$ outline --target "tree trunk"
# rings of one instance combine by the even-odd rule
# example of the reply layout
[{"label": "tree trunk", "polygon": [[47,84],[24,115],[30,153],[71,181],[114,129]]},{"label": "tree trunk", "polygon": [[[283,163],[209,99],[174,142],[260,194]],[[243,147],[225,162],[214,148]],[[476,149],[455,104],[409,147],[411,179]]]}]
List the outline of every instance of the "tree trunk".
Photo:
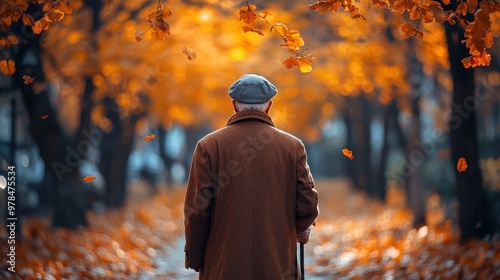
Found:
[{"label": "tree trunk", "polygon": [[[29,129],[40,151],[40,155],[53,178],[51,186],[52,198],[52,225],[72,228],[87,224],[85,217],[85,204],[83,192],[83,186],[78,169],[82,157],[77,145],[71,142],[65,134],[57,119],[57,115],[49,99],[49,95],[46,88],[36,93],[34,85],[41,86],[46,82],[41,63],[41,54],[40,37],[36,36],[25,44],[21,44],[15,60],[17,70],[12,77],[21,90],[30,121]],[[23,75],[36,77],[36,83],[24,85]],[[41,118],[47,114],[46,120]]]},{"label": "tree trunk", "polygon": [[376,197],[377,197],[383,201],[385,201],[386,189],[386,184],[387,180],[386,175],[386,169],[387,161],[389,150],[389,140],[388,138],[392,123],[394,122],[397,116],[397,108],[396,101],[393,99],[391,103],[384,107],[383,124],[383,145],[381,151],[379,163],[374,176],[374,188]]},{"label": "tree trunk", "polygon": [[105,97],[103,101],[107,118],[112,122],[112,128],[110,132],[104,134],[103,140],[101,146],[101,158],[99,166],[106,183],[106,191],[105,202],[107,206],[114,207],[122,207],[127,196],[127,188],[126,183],[128,163],[128,159],[133,146],[135,127],[138,117],[134,116],[128,118],[129,122],[124,118],[120,117],[118,107],[113,97]]},{"label": "tree trunk", "polygon": [[415,97],[410,98],[410,104],[412,109],[412,113],[410,121],[408,139],[412,139],[407,142],[407,164],[410,169],[407,176],[406,181],[407,205],[412,211],[414,219],[412,224],[416,227],[418,227],[426,224],[425,219],[425,191],[423,188],[421,180],[421,167],[424,163],[425,159],[427,156],[421,148],[420,125],[420,120],[419,97],[415,95]]},{"label": "tree trunk", "polygon": [[348,163],[348,175],[351,179],[355,189],[366,192],[371,196],[375,194],[374,190],[371,186],[373,185],[371,179],[371,154],[370,131],[369,106],[368,102],[364,96],[359,96],[357,97],[346,97],[347,102],[344,113],[344,119],[347,130],[347,148],[353,151],[354,160]]},{"label": "tree trunk", "polygon": [[460,42],[464,39],[463,30],[459,30],[459,25],[453,25],[445,24],[446,34],[453,85],[453,104],[450,122],[451,154],[453,167],[456,167],[459,158],[463,157],[467,162],[468,167],[463,173],[454,168],[457,187],[458,200],[460,204],[459,217],[459,223],[462,241],[472,238],[481,238],[492,232],[492,224],[489,209],[483,188],[481,172],[479,168],[478,155],[478,147],[476,121],[476,112],[480,98],[475,96],[474,77],[474,72],[472,68],[465,69],[460,60],[469,55],[465,45]]},{"label": "tree trunk", "polygon": [[160,124],[158,128],[159,153],[160,156],[164,162],[165,166],[165,170],[167,187],[170,188],[172,185],[172,183],[171,168],[173,164],[173,160],[169,157],[166,151],[166,140],[167,132],[164,127]]}]

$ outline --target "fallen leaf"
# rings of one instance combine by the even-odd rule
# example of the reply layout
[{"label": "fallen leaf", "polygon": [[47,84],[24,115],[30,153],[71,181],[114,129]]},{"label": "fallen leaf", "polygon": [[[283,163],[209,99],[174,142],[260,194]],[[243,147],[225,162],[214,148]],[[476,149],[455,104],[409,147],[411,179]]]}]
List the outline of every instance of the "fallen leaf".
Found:
[{"label": "fallen leaf", "polygon": [[466,161],[464,157],[463,157],[459,158],[459,159],[457,163],[457,170],[460,172],[462,172],[466,170],[468,166]]},{"label": "fallen leaf", "polygon": [[196,53],[193,49],[186,46],[185,45],[182,49],[182,52],[188,56],[186,57],[190,60],[195,60],[196,58]]},{"label": "fallen leaf", "polygon": [[152,135],[145,136],[143,140],[146,142],[148,142],[156,138],[156,135],[154,134],[150,134]]},{"label": "fallen leaf", "polygon": [[352,156],[352,151],[346,148],[343,148],[342,151],[343,155],[350,159],[350,160],[354,159],[353,154]]},{"label": "fallen leaf", "polygon": [[84,182],[91,182],[97,179],[95,178],[97,177],[91,176],[85,176],[83,179]]},{"label": "fallen leaf", "polygon": [[25,85],[33,83],[35,78],[27,75],[25,75],[22,77],[24,80],[24,84],[27,84]]},{"label": "fallen leaf", "polygon": [[41,116],[41,119],[47,119],[48,117],[48,115],[45,115]]}]

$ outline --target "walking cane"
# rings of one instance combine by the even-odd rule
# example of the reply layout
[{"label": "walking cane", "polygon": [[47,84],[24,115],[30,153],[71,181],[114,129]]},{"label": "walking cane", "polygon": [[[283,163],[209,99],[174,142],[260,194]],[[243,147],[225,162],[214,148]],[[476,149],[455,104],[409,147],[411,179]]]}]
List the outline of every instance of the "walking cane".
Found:
[{"label": "walking cane", "polygon": [[301,276],[301,280],[303,280],[305,279],[304,266],[304,243],[300,242],[300,264]]}]

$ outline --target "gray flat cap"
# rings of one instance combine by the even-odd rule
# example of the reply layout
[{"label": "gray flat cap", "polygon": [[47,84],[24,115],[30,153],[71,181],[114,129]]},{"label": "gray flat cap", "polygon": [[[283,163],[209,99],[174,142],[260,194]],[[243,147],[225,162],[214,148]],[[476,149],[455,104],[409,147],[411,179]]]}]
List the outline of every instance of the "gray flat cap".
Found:
[{"label": "gray flat cap", "polygon": [[268,101],[278,93],[277,88],[264,77],[259,75],[253,74],[246,74],[236,81],[231,85],[228,91],[230,97],[235,100],[244,103],[253,104],[264,103]]}]

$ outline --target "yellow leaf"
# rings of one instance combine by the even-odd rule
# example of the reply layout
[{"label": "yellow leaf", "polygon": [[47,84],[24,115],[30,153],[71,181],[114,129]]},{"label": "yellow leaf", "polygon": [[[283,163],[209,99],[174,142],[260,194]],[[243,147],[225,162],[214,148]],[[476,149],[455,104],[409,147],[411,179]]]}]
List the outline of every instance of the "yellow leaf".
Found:
[{"label": "yellow leaf", "polygon": [[0,72],[7,76],[9,76],[13,75],[16,69],[15,66],[15,62],[12,60],[1,60],[0,63]]},{"label": "yellow leaf", "polygon": [[302,56],[298,57],[299,65],[299,69],[301,73],[307,73],[311,72],[313,68],[312,65],[312,59],[314,58],[313,54],[308,54],[310,55]]},{"label": "yellow leaf", "polygon": [[295,30],[290,30],[290,31],[286,33],[284,38],[286,43],[282,43],[281,46],[285,48],[290,48],[288,49],[296,51],[298,50],[304,45],[304,41],[301,37],[299,32]]}]

